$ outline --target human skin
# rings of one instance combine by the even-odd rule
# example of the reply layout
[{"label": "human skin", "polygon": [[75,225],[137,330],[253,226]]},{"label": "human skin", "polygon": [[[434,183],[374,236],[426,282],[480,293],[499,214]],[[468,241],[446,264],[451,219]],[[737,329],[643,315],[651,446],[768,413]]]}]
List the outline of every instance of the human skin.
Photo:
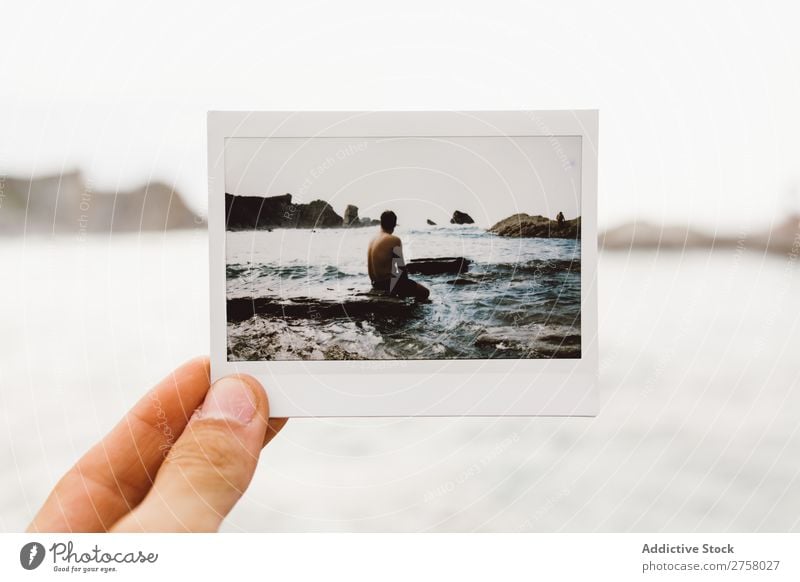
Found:
[{"label": "human skin", "polygon": [[209,358],[201,357],[183,364],[148,392],[99,443],[95,445],[61,478],[28,528],[30,532],[215,532],[243,494],[252,479],[261,450],[284,426],[288,419],[270,419],[267,394],[255,378],[243,375],[227,376],[210,385]]},{"label": "human skin", "polygon": [[392,275],[392,261],[395,255],[395,249],[399,249],[402,254],[402,243],[399,237],[381,230],[370,242],[368,248],[368,270],[371,281],[385,281],[391,279]]}]

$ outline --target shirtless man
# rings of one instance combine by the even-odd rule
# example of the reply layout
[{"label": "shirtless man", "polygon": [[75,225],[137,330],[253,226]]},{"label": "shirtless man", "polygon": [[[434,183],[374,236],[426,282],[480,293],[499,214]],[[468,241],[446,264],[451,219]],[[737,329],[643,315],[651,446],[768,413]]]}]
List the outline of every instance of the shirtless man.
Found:
[{"label": "shirtless man", "polygon": [[392,211],[384,211],[381,215],[381,231],[370,243],[368,249],[368,270],[373,290],[379,290],[390,296],[401,297],[413,297],[418,300],[426,300],[430,293],[427,288],[409,279],[406,270],[402,254],[402,243],[399,237],[392,234],[397,224],[396,214]]}]

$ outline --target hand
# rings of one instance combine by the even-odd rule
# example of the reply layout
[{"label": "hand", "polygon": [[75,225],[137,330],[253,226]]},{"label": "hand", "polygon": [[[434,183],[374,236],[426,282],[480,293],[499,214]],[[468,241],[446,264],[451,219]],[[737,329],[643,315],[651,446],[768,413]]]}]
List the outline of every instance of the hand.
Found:
[{"label": "hand", "polygon": [[29,527],[31,532],[132,532],[215,531],[245,491],[254,473],[261,449],[286,424],[286,419],[269,419],[268,399],[261,385],[250,376],[228,376],[209,386],[209,359],[199,358],[182,365],[140,400],[105,438],[86,453],[58,483]]}]

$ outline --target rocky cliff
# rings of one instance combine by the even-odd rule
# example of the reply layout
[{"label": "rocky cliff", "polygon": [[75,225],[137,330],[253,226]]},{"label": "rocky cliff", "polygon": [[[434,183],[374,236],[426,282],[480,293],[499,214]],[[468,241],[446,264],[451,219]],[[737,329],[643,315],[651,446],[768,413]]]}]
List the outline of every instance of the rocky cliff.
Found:
[{"label": "rocky cliff", "polygon": [[249,196],[239,196],[226,193],[226,224],[228,230],[265,229],[274,228],[325,228],[374,226],[381,223],[380,221],[358,215],[358,207],[349,204],[345,209],[343,217],[337,214],[330,204],[322,200],[315,200],[309,203],[294,203],[290,193],[271,197]]},{"label": "rocky cliff", "polygon": [[327,202],[320,200],[315,200],[307,204],[297,203],[292,202],[292,194],[287,194],[270,197],[246,196],[236,196],[226,193],[226,225],[229,230],[277,228],[326,228],[343,226],[343,218],[335,212]]}]

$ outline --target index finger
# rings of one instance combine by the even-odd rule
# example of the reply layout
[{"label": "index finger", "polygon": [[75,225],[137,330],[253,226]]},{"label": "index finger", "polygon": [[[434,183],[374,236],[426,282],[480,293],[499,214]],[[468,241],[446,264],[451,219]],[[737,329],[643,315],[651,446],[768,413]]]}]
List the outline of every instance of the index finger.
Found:
[{"label": "index finger", "polygon": [[60,480],[29,527],[29,531],[67,532],[82,532],[105,531],[140,502],[152,485],[154,478],[168,451],[183,431],[194,410],[201,404],[210,386],[210,365],[207,356],[190,360],[171,373],[143,397],[137,403],[103,440],[90,449]]}]

